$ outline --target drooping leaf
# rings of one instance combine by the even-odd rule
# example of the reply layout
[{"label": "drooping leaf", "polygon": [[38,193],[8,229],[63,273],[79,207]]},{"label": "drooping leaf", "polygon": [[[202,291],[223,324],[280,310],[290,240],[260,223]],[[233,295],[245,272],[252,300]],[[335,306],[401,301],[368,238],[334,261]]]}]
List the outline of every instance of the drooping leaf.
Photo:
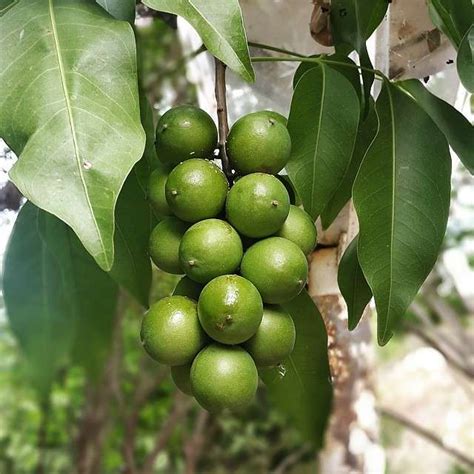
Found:
[{"label": "drooping leaf", "polygon": [[347,248],[340,262],[338,272],[338,284],[342,295],[346,303],[348,311],[348,326],[349,330],[354,330],[360,320],[367,305],[370,301],[372,297],[372,292],[365,278],[359,263],[357,253],[358,237],[355,237]]},{"label": "drooping leaf", "polygon": [[319,216],[330,200],[342,181],[350,162],[355,141],[359,119],[360,109],[356,92],[350,83],[342,74],[326,65],[322,64],[305,73],[298,82],[293,95],[288,122],[288,128],[292,142],[292,152],[287,168],[288,175],[294,185],[306,211],[315,219]]},{"label": "drooping leaf", "polygon": [[286,415],[302,433],[304,437],[314,443],[317,447],[321,447],[330,412],[332,397],[332,390],[328,358],[327,335],[323,320],[310,296],[304,290],[300,295],[282,307],[292,316],[295,323],[297,336],[294,351],[280,366],[261,370],[260,375],[267,387],[269,398],[276,408]]},{"label": "drooping leaf", "polygon": [[242,14],[238,0],[222,0],[218,1],[196,0],[146,0],[142,3],[156,10],[174,14],[183,17],[196,29],[207,49],[214,55],[242,77],[245,81],[252,82],[256,79],[249,55],[247,40]]},{"label": "drooping leaf", "polygon": [[397,83],[413,97],[416,101],[430,116],[445,135],[450,145],[471,174],[474,174],[474,128],[470,122],[457,110],[449,104],[431,93],[418,80],[412,79]]},{"label": "drooping leaf", "polygon": [[[27,202],[20,211],[5,254],[3,287],[8,319],[11,327],[28,361],[34,384],[41,393],[45,393],[53,381],[58,369],[69,360],[79,323],[88,327],[87,339],[83,341],[89,353],[95,349],[91,344],[98,323],[114,314],[116,287],[106,273],[101,270],[85,250],[69,227],[58,219]],[[107,336],[101,340],[103,347],[107,348]]]},{"label": "drooping leaf", "polygon": [[472,0],[428,0],[427,2],[431,18],[435,26],[445,34],[457,50],[458,49],[465,34],[470,27],[474,18],[474,13]]},{"label": "drooping leaf", "polygon": [[23,194],[36,205],[52,213],[72,227],[88,251],[104,269],[110,269],[113,262],[114,211],[118,195],[127,175],[142,155],[145,141],[144,133],[140,123],[134,34],[130,25],[114,19],[95,3],[83,0],[36,0],[19,2],[0,17],[0,51],[0,88],[3,92],[0,101],[0,134],[20,158],[10,173],[12,179]]},{"label": "drooping leaf", "polygon": [[463,85],[469,93],[474,93],[474,26],[472,26],[466,33],[462,40],[458,50],[457,63],[457,69],[459,77]]},{"label": "drooping leaf", "polygon": [[353,197],[360,225],[358,248],[358,258],[364,274],[375,298],[378,322],[378,341],[382,346],[390,339],[393,327],[401,318],[435,263],[445,233],[450,201],[450,183],[451,163],[448,145],[444,136],[426,112],[411,98],[397,87],[385,82],[376,105],[380,126],[376,137],[364,158],[354,184]]},{"label": "drooping leaf", "polygon": [[378,126],[378,120],[373,100],[371,100],[367,117],[362,121],[359,124],[356,140],[352,155],[351,161],[342,181],[321,215],[321,222],[324,229],[328,228],[351,197],[353,184],[363,158],[373,140],[377,134]]},{"label": "drooping leaf", "polygon": [[135,0],[95,0],[100,5],[109,13],[115,18],[119,20],[127,21],[133,24],[135,17],[135,8],[136,4]]}]

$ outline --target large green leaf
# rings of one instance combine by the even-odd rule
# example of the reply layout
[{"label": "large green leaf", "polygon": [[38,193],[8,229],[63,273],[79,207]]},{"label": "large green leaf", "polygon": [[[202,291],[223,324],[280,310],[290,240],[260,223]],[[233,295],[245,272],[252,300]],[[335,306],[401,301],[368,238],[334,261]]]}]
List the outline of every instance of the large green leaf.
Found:
[{"label": "large green leaf", "polygon": [[462,114],[449,104],[431,93],[418,80],[412,79],[396,83],[412,95],[416,101],[430,116],[445,135],[450,145],[471,174],[474,174],[474,127]]},{"label": "large green leaf", "polygon": [[379,343],[384,344],[391,338],[393,328],[402,316],[435,263],[444,235],[449,211],[451,163],[447,141],[433,121],[415,101],[397,87],[385,82],[376,105],[380,125],[378,133],[363,161],[354,184],[353,197],[360,225],[358,256],[361,267],[374,296],[377,309]]},{"label": "large green leaf", "polygon": [[350,162],[355,141],[359,119],[360,109],[358,97],[350,82],[340,73],[325,64],[321,64],[305,73],[298,82],[294,91],[288,122],[288,128],[292,142],[292,151],[287,171],[307,212],[316,219],[327,205],[343,179]]},{"label": "large green leaf", "polygon": [[136,4],[135,0],[96,0],[99,5],[100,5],[115,18],[121,20],[127,21],[133,24],[135,17],[135,8]]},{"label": "large green leaf", "polygon": [[295,347],[293,353],[278,367],[260,370],[260,374],[267,387],[270,401],[296,425],[305,437],[319,447],[322,445],[325,430],[330,412],[332,399],[332,389],[328,358],[328,346],[326,329],[321,316],[310,296],[304,290],[300,295],[282,307],[292,316],[295,323],[297,335]]},{"label": "large green leaf", "polygon": [[146,0],[142,3],[156,10],[179,15],[188,21],[197,31],[207,49],[215,56],[236,72],[245,80],[251,82],[255,80],[253,68],[250,60],[246,34],[241,11],[238,0],[222,0],[218,1],[198,0]]},{"label": "large green leaf", "polygon": [[129,172],[142,155],[145,141],[144,133],[140,123],[134,34],[130,24],[114,19],[95,3],[84,0],[36,0],[18,2],[0,18],[0,50],[0,88],[3,92],[0,101],[0,134],[20,158],[9,175],[24,195],[38,206],[52,213],[72,227],[88,251],[104,269],[111,269],[114,256],[114,210],[119,192]]},{"label": "large green leaf", "polygon": [[429,11],[434,25],[446,35],[457,50],[458,49],[465,34],[472,24],[474,17],[474,13],[472,0],[427,0]]},{"label": "large green leaf", "polygon": [[372,297],[372,292],[366,281],[358,260],[357,250],[358,244],[358,237],[355,237],[347,248],[340,262],[338,272],[338,284],[342,295],[346,303],[348,311],[348,324],[349,330],[353,330],[359,322],[367,305],[370,301]]},{"label": "large green leaf", "polygon": [[363,158],[375,136],[376,136],[378,128],[378,120],[373,100],[370,100],[369,112],[366,118],[359,123],[359,128],[357,134],[356,141],[349,166],[340,185],[324,210],[321,215],[321,222],[324,229],[328,228],[351,197],[353,184]]},{"label": "large green leaf", "polygon": [[463,85],[469,93],[474,93],[474,26],[472,26],[466,33],[463,38],[459,47],[457,59],[457,68],[459,77]]},{"label": "large green leaf", "polygon": [[[96,338],[96,326],[105,319],[110,319],[115,307],[116,286],[106,273],[101,270],[85,250],[69,227],[55,217],[45,212],[28,202],[21,209],[14,227],[5,256],[3,288],[7,314],[11,327],[28,361],[35,385],[43,393],[48,389],[58,370],[69,358],[71,349],[75,343],[77,330],[80,325],[87,327],[87,336],[82,343],[89,353],[95,349],[90,342]],[[107,333],[100,343],[107,348]]]}]

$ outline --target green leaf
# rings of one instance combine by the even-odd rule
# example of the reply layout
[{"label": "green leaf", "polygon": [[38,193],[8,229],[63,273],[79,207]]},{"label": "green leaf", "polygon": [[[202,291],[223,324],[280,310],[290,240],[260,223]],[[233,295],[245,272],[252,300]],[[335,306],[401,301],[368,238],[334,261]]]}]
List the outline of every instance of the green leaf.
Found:
[{"label": "green leaf", "polygon": [[252,82],[256,79],[250,59],[245,29],[241,11],[238,0],[223,0],[210,2],[206,0],[146,0],[142,3],[156,10],[178,15],[187,20],[196,30],[208,50],[214,55],[242,77],[245,81]]},{"label": "green leaf", "polygon": [[0,134],[20,158],[10,173],[12,179],[23,194],[39,207],[52,213],[72,227],[86,248],[105,270],[112,268],[113,258],[114,211],[119,192],[129,172],[142,155],[145,141],[144,133],[140,123],[134,34],[130,25],[112,18],[100,7],[92,2],[69,0],[37,0],[29,2],[19,2],[0,17],[2,36],[0,40],[0,89],[4,91],[0,104]]},{"label": "green leaf", "polygon": [[378,126],[378,120],[373,100],[371,100],[369,107],[369,112],[365,120],[359,123],[359,126],[351,160],[343,179],[335,193],[325,208],[321,215],[321,222],[324,229],[328,228],[351,197],[353,184],[361,163],[370,145],[377,134]]},{"label": "green leaf", "polygon": [[359,263],[357,252],[358,240],[358,235],[352,241],[347,248],[340,262],[338,272],[338,284],[342,295],[346,303],[348,311],[348,326],[349,330],[354,330],[360,320],[367,305],[370,301],[372,297],[372,292],[365,278]]},{"label": "green leaf", "polygon": [[342,181],[351,159],[359,120],[360,108],[356,92],[347,79],[337,71],[324,64],[305,72],[298,82],[293,95],[288,122],[288,128],[292,142],[292,153],[286,168],[289,176],[307,212],[316,219],[327,205]]},{"label": "green leaf", "polygon": [[135,18],[135,8],[136,4],[135,0],[96,0],[96,2],[106,10],[110,14],[115,18],[119,20],[127,21],[133,25]]},{"label": "green leaf", "polygon": [[457,110],[448,103],[429,92],[427,88],[422,85],[420,81],[413,79],[396,83],[409,93],[416,101],[430,116],[436,124],[445,135],[449,143],[464,165],[469,170],[471,174],[474,174],[474,128],[470,122]]},{"label": "green leaf", "polygon": [[325,431],[331,409],[332,391],[327,348],[327,335],[324,323],[318,310],[310,296],[304,290],[300,295],[282,307],[292,316],[295,323],[297,336],[294,351],[279,367],[264,369],[260,369],[260,375],[267,387],[269,398],[278,410],[287,415],[304,436],[318,447],[322,446]]},{"label": "green leaf", "polygon": [[457,50],[458,49],[465,34],[470,27],[473,21],[473,9],[472,0],[428,0],[428,7],[431,18],[435,26],[445,34]]},{"label": "green leaf", "polygon": [[474,26],[472,26],[466,33],[462,40],[458,50],[457,63],[457,68],[459,77],[463,85],[469,93],[474,93]]},{"label": "green leaf", "polygon": [[[45,393],[53,381],[58,369],[68,361],[76,336],[76,331],[79,323],[88,327],[87,337],[84,341],[89,353],[95,349],[89,345],[98,323],[112,314],[115,306],[116,286],[105,272],[101,270],[85,250],[69,227],[55,217],[26,202],[18,216],[5,255],[3,288],[7,314],[12,329],[28,361],[34,384],[41,393]],[[102,342],[106,348],[106,338]]]},{"label": "green leaf", "polygon": [[411,98],[397,87],[385,82],[376,105],[380,125],[378,133],[362,163],[354,184],[353,197],[360,225],[358,252],[360,265],[375,298],[378,322],[378,341],[383,346],[390,338],[394,327],[403,315],[435,263],[444,235],[449,211],[451,162],[446,139],[426,112]]}]

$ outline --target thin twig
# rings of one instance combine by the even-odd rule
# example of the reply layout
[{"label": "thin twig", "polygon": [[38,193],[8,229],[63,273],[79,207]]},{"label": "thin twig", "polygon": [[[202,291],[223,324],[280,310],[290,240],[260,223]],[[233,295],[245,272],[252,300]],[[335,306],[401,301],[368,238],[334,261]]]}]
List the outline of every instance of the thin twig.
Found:
[{"label": "thin twig", "polygon": [[219,59],[215,58],[215,94],[217,106],[218,127],[219,135],[218,139],[219,153],[219,157],[222,163],[223,170],[229,182],[232,184],[233,176],[226,150],[226,142],[229,129],[228,122],[226,98],[226,82],[225,78],[226,66]]},{"label": "thin twig", "polygon": [[378,407],[378,410],[382,416],[389,418],[401,425],[407,428],[438,447],[455,458],[460,462],[470,467],[471,469],[474,468],[474,459],[461,452],[455,448],[447,445],[442,439],[424,427],[420,426],[404,416],[391,410],[391,409],[384,407]]},{"label": "thin twig", "polygon": [[292,452],[281,461],[275,468],[272,472],[272,474],[283,474],[300,461],[302,457],[306,455],[311,449],[308,444],[305,444],[298,449]]},{"label": "thin twig", "polygon": [[195,474],[197,465],[201,454],[205,439],[204,434],[206,428],[211,414],[202,408],[197,417],[192,435],[186,443],[184,448],[186,461],[186,466],[185,470],[186,474]]},{"label": "thin twig", "polygon": [[266,50],[287,54],[291,56],[300,57],[306,57],[305,55],[295,52],[282,48],[262,43],[255,42],[249,41],[248,44],[249,46],[254,47],[261,49]]}]

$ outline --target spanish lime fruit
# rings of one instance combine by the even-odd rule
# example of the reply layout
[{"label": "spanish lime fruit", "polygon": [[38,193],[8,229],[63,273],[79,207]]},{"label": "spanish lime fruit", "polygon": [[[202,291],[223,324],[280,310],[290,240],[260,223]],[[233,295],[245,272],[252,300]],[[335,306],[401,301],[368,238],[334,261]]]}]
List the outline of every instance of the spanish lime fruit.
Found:
[{"label": "spanish lime fruit", "polygon": [[261,114],[266,116],[270,119],[272,119],[280,123],[284,126],[287,127],[287,123],[288,121],[286,117],[279,113],[275,111],[268,110],[264,110],[260,112]]},{"label": "spanish lime fruit", "polygon": [[173,295],[177,295],[186,296],[196,301],[197,302],[203,287],[202,285],[192,280],[188,277],[184,276],[177,284],[173,293]]},{"label": "spanish lime fruit", "polygon": [[211,344],[202,350],[196,357],[191,368],[191,380],[192,392],[199,404],[211,412],[219,412],[224,409],[239,410],[247,406],[255,396],[258,384],[258,373],[253,359],[245,350],[238,346],[229,346],[217,344]]},{"label": "spanish lime fruit", "polygon": [[316,245],[317,233],[315,225],[310,215],[297,206],[291,205],[289,214],[283,225],[275,235],[281,237],[288,239],[298,245],[305,255],[309,255]]},{"label": "spanish lime fruit", "polygon": [[211,117],[203,110],[194,106],[188,105],[184,105],[175,107],[167,111],[159,120],[157,125],[155,145],[158,157],[162,163],[172,166],[191,158],[206,158],[211,157],[217,144],[217,129]]},{"label": "spanish lime fruit", "polygon": [[188,222],[196,222],[205,219],[217,216],[222,210],[224,206],[228,189],[228,183],[224,174],[218,166],[208,160],[200,159],[191,159],[177,165],[170,173],[165,186],[167,203],[174,214],[181,219]]},{"label": "spanish lime fruit", "polygon": [[299,294],[304,286],[307,278],[308,268],[306,257],[298,246],[289,240],[279,237],[272,237],[257,242],[246,251],[241,262],[241,274],[255,285],[259,291],[264,302],[270,304],[281,304],[289,301]]},{"label": "spanish lime fruit", "polygon": [[183,274],[184,272],[181,266],[179,258],[179,248],[181,240],[189,225],[174,217],[167,217],[156,225],[151,234],[149,242],[149,252],[152,260],[158,268],[166,272],[174,274]]},{"label": "spanish lime fruit", "polygon": [[149,200],[153,208],[157,215],[161,217],[168,216],[172,215],[172,212],[167,202],[165,194],[165,185],[168,178],[168,173],[160,168],[156,168],[150,175],[148,186],[148,194]]},{"label": "spanish lime fruit", "polygon": [[213,279],[203,289],[198,302],[198,316],[202,326],[209,336],[220,343],[227,344],[238,344],[244,342],[254,335],[261,322],[263,313],[263,304],[259,292],[251,282],[238,275],[223,275]]},{"label": "spanish lime fruit", "polygon": [[179,252],[179,256],[182,268],[188,277],[195,281],[203,284],[208,282],[214,278],[221,275],[233,273],[238,267],[242,258],[243,252],[241,239],[233,227],[225,221],[217,219],[207,219],[192,225],[184,235],[181,241]]},{"label": "spanish lime fruit", "polygon": [[161,363],[173,366],[191,363],[196,355],[204,345],[207,339],[198,319],[196,304],[193,300],[182,296],[171,296],[164,298],[153,304],[145,315],[142,322],[141,333],[142,344],[151,357]]},{"label": "spanish lime fruit", "polygon": [[173,381],[180,391],[186,394],[192,395],[192,391],[190,377],[191,364],[186,364],[188,365],[174,366],[171,367],[171,376]]},{"label": "spanish lime fruit", "polygon": [[285,167],[290,157],[291,149],[291,139],[287,129],[280,121],[269,115],[269,111],[262,111],[245,115],[235,122],[230,131],[227,141],[227,150],[232,167],[241,175],[259,172],[275,174]]},{"label": "spanish lime fruit", "polygon": [[243,177],[237,181],[228,193],[226,204],[226,214],[229,221],[240,233],[248,237],[259,238],[268,236],[278,231],[283,224],[288,215],[290,207],[289,197],[284,185],[274,176],[262,173],[254,173]]},{"label": "spanish lime fruit", "polygon": [[272,366],[282,362],[287,357],[290,355],[294,348],[296,337],[296,332],[294,322],[290,315],[283,310],[280,306],[265,306],[261,323],[255,335],[249,340],[243,346],[253,358],[257,366]]}]

